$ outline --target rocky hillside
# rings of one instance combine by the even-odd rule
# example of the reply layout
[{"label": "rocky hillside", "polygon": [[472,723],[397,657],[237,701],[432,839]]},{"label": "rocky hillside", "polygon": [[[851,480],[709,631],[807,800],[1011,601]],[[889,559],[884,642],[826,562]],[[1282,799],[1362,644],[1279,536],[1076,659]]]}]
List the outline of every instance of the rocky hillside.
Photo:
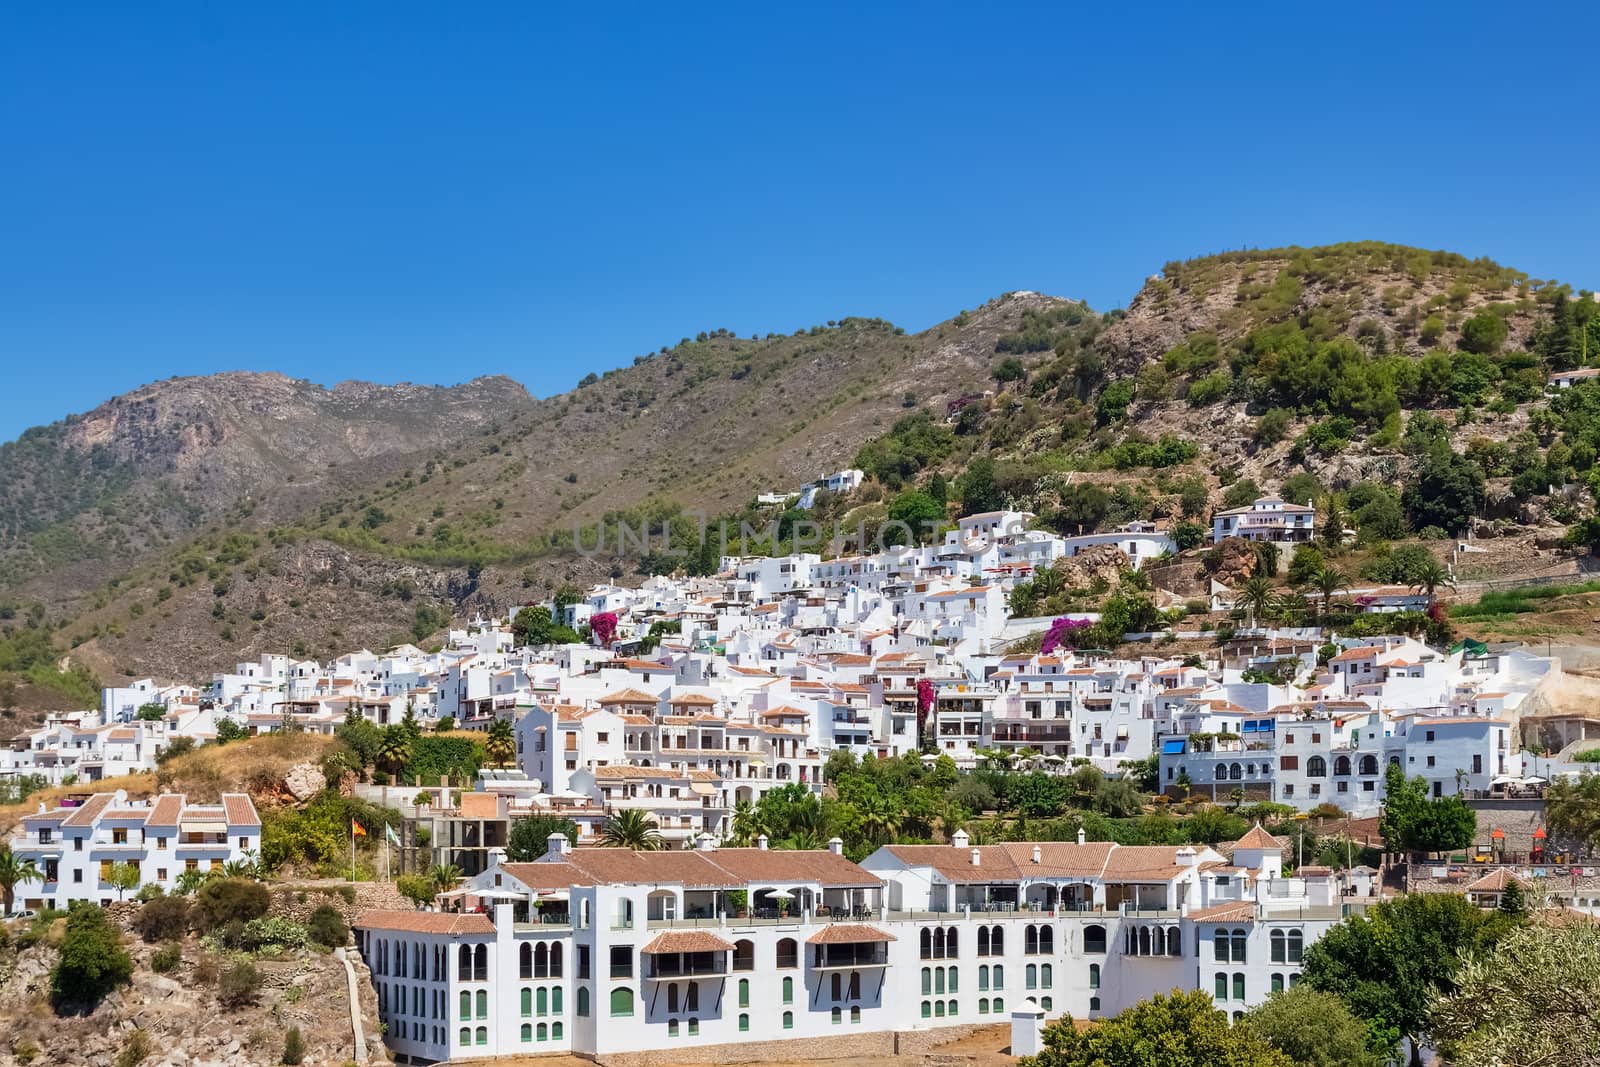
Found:
[{"label": "rocky hillside", "polygon": [[[1600,401],[1583,388],[1552,404],[1545,395],[1545,375],[1600,354],[1600,320],[1590,297],[1485,260],[1374,243],[1231,253],[1168,265],[1121,310],[1103,314],[1039,293],[1013,292],[912,336],[881,320],[850,318],[760,339],[707,330],[543,401],[493,378],[448,390],[318,389],[268,376],[166,382],[19,441],[0,456],[0,521],[7,523],[16,605],[0,609],[52,632],[54,655],[106,677],[145,673],[194,678],[271,648],[313,655],[434,636],[451,614],[503,608],[568,582],[637,577],[639,561],[588,558],[572,550],[573,530],[612,512],[667,523],[678,508],[770,519],[749,509],[753,497],[855,462],[872,477],[853,499],[826,502],[816,517],[880,518],[898,494],[927,491],[956,509],[1020,505],[1064,533],[1136,518],[1194,517],[1257,490],[1324,496],[1368,536],[1391,539],[1486,522],[1490,533],[1571,523],[1593,509],[1586,481],[1600,443]],[[37,516],[25,505],[53,477],[68,488]],[[69,470],[51,476],[44,440],[63,442]],[[1442,507],[1412,507],[1400,491],[1409,484]]]},{"label": "rocky hillside", "polygon": [[[0,1043],[0,1064],[92,1064],[123,1067],[265,1067],[282,1063],[287,1031],[299,1028],[307,1067],[341,1067],[357,1058],[344,955],[310,947],[282,947],[245,954],[230,951],[191,935],[180,940],[146,945],[131,927],[140,906],[130,902],[109,908],[113,927],[133,960],[132,981],[104,997],[90,1010],[58,1010],[50,1004],[51,977],[66,920],[57,918],[44,925],[13,922],[12,938],[0,953],[0,1019],[7,1033]],[[380,1034],[375,994],[363,964],[351,949],[366,1054],[375,1065],[390,1062]],[[302,921],[313,906],[331,901],[344,913],[357,910],[335,894],[281,891],[273,914]],[[254,971],[229,973],[243,960]]]},{"label": "rocky hillside", "polygon": [[0,447],[0,582],[24,593],[57,592],[96,584],[210,523],[246,528],[292,520],[340,491],[387,481],[417,454],[454,445],[531,407],[532,400],[521,386],[505,378],[485,378],[451,388],[342,383],[330,389],[277,374],[231,373],[160,381],[111,400],[89,413],[36,429]]}]

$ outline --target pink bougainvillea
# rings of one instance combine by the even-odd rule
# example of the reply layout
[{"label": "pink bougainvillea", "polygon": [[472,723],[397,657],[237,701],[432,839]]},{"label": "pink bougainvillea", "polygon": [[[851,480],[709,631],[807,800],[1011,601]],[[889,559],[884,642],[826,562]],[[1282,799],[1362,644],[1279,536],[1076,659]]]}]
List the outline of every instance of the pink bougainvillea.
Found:
[{"label": "pink bougainvillea", "polygon": [[609,648],[615,638],[618,621],[617,614],[609,612],[603,612],[592,615],[589,621],[592,634],[601,646]]},{"label": "pink bougainvillea", "polygon": [[923,736],[928,718],[935,704],[935,688],[931,680],[924,678],[918,681],[917,688],[917,727],[919,739]]},{"label": "pink bougainvillea", "polygon": [[1054,620],[1041,643],[1041,654],[1047,655],[1062,647],[1076,647],[1076,643],[1083,632],[1089,629],[1093,624],[1087,620],[1062,617]]}]

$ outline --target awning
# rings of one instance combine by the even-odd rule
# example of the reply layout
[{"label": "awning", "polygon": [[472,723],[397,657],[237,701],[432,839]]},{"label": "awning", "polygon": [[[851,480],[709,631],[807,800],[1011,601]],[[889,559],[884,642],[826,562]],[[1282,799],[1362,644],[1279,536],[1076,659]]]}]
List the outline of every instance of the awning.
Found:
[{"label": "awning", "polygon": [[1185,751],[1186,741],[1182,740],[1168,740],[1163,742],[1162,749],[1162,754],[1180,754]]},{"label": "awning", "polygon": [[828,925],[807,939],[807,944],[840,944],[885,943],[896,939],[893,935],[869,925],[850,923],[834,923]]},{"label": "awning", "polygon": [[1494,829],[1491,834],[1492,839],[1503,839],[1505,836],[1505,831],[1498,829]]},{"label": "awning", "polygon": [[705,931],[670,931],[659,934],[639,950],[644,954],[666,954],[733,951],[735,946],[721,938]]},{"label": "awning", "polygon": [[179,827],[183,833],[209,833],[226,834],[228,830],[228,823],[224,822],[182,822]]},{"label": "awning", "polygon": [[692,792],[698,795],[710,797],[716,795],[717,791],[715,787],[704,783],[694,782],[690,787]]},{"label": "awning", "polygon": [[1118,725],[1116,733],[1116,738],[1120,740],[1126,740],[1129,736],[1129,727],[1126,725]]}]

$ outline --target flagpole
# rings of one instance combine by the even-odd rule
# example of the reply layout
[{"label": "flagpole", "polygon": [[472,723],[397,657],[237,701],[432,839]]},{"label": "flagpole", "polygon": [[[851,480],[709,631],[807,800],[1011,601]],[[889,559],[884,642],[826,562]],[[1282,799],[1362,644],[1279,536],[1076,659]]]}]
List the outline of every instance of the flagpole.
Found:
[{"label": "flagpole", "polygon": [[352,818],[350,834],[351,864],[351,875],[350,880],[352,884],[356,881],[355,865],[356,861],[355,854],[355,820]]}]

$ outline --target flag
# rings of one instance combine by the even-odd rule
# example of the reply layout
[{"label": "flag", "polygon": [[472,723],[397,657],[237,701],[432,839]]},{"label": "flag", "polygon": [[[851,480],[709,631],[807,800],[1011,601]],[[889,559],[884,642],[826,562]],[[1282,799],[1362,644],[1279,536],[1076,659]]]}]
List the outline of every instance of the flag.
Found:
[{"label": "flag", "polygon": [[402,843],[392,826],[385,824],[385,835],[388,841],[397,847],[402,845]]},{"label": "flag", "polygon": [[353,820],[352,823],[352,836],[367,836],[367,833],[360,823]]}]

